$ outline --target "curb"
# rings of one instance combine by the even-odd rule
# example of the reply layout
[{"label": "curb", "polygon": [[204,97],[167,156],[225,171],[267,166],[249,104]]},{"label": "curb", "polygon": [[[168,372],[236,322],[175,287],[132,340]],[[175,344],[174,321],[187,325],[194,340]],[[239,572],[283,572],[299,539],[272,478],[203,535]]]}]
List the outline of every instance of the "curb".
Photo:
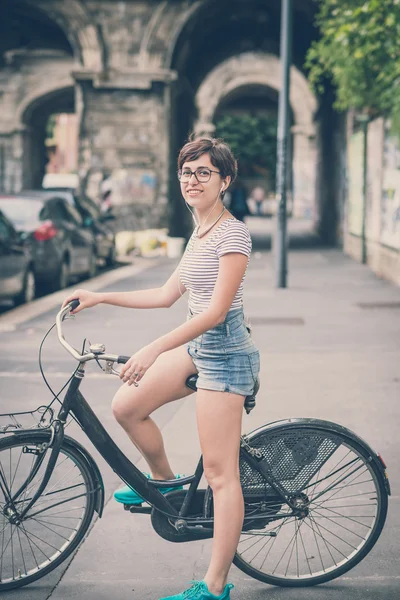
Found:
[{"label": "curb", "polygon": [[142,272],[155,267],[160,263],[159,259],[144,259],[137,258],[134,265],[123,266],[107,272],[88,280],[82,281],[62,290],[50,294],[19,307],[10,310],[5,314],[0,316],[0,332],[13,331],[17,325],[36,317],[46,311],[51,309],[56,306],[61,304],[65,297],[72,292],[78,287],[84,286],[86,290],[95,291],[122,279],[134,276]]}]

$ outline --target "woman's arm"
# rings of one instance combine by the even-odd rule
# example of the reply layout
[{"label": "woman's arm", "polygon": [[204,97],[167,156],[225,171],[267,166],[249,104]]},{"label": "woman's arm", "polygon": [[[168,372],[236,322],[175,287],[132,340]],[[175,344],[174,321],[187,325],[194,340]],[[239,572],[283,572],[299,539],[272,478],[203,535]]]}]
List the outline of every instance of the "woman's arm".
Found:
[{"label": "woman's arm", "polygon": [[179,281],[179,271],[180,265],[162,287],[143,290],[123,292],[115,292],[97,293],[82,289],[77,289],[63,301],[63,307],[74,299],[80,299],[80,305],[72,312],[75,314],[86,308],[92,307],[101,303],[122,307],[140,309],[149,308],[166,308],[172,306],[186,291],[185,287]]},{"label": "woman's arm", "polygon": [[180,289],[183,295],[186,291],[185,287],[181,284],[179,289],[179,265],[174,272],[163,286],[157,288],[128,292],[114,292],[100,293],[100,303],[108,304],[123,307],[140,309],[147,308],[167,308],[173,305],[181,296]]}]

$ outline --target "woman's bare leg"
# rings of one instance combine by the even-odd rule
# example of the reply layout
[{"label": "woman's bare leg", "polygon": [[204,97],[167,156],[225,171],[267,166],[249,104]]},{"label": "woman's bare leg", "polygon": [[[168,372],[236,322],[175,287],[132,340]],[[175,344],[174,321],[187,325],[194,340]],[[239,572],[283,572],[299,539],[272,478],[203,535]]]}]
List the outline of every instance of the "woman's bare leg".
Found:
[{"label": "woman's bare leg", "polygon": [[187,377],[196,372],[192,360],[188,354],[185,346],[163,353],[145,374],[138,387],[130,386],[126,383],[119,389],[112,402],[113,415],[145,458],[155,479],[173,479],[175,475],[172,471],[165,453],[163,439],[159,428],[149,416],[155,410],[165,404],[189,395],[194,392],[185,385]]},{"label": "woman's bare leg", "polygon": [[211,561],[204,579],[211,593],[218,595],[223,591],[236,549],[238,544],[244,517],[244,502],[240,483],[239,464],[240,439],[244,397],[239,395],[223,392],[216,392],[202,389],[197,391],[197,417],[200,442],[203,456],[205,475],[209,484],[213,491],[214,519],[214,534]]}]

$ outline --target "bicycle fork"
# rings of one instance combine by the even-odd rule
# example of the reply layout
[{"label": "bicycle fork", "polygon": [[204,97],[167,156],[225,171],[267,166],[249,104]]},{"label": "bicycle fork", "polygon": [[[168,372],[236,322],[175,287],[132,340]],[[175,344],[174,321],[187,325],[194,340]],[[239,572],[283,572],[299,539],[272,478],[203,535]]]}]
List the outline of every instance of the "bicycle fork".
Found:
[{"label": "bicycle fork", "polygon": [[[36,454],[35,462],[26,480],[15,493],[11,495],[11,490],[9,490],[1,472],[0,478],[5,489],[5,497],[9,497],[3,511],[11,524],[19,525],[25,516],[41,495],[47,485],[56,464],[64,438],[64,429],[63,425],[60,421],[56,420],[51,425],[52,434],[49,443],[45,443],[41,444],[34,449],[24,446],[22,452],[27,453]],[[41,482],[36,492],[21,512],[18,512],[17,505],[19,503],[18,498],[24,490],[26,490],[37,474],[45,458],[50,447],[51,453]]]}]

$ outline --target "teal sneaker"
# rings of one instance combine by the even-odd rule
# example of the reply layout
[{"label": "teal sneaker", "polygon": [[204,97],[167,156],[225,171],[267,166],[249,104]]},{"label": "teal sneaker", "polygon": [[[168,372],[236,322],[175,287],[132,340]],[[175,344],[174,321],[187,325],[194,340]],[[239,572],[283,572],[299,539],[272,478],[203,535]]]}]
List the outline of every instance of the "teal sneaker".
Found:
[{"label": "teal sneaker", "polygon": [[216,596],[209,592],[207,585],[204,581],[192,581],[192,586],[187,590],[177,595],[170,596],[159,599],[162,600],[226,600],[230,600],[230,590],[234,587],[231,583],[226,585],[222,594],[218,596]]},{"label": "teal sneaker", "polygon": [[[133,489],[128,486],[125,486],[120,489],[114,492],[114,497],[117,502],[122,503],[128,505],[138,505],[142,504],[145,500]],[[164,494],[173,490],[182,490],[184,486],[179,486],[172,488],[159,488],[160,492]],[[175,475],[177,480],[185,476],[182,474]],[[142,473],[149,479],[151,479],[151,475],[148,473]]]}]

